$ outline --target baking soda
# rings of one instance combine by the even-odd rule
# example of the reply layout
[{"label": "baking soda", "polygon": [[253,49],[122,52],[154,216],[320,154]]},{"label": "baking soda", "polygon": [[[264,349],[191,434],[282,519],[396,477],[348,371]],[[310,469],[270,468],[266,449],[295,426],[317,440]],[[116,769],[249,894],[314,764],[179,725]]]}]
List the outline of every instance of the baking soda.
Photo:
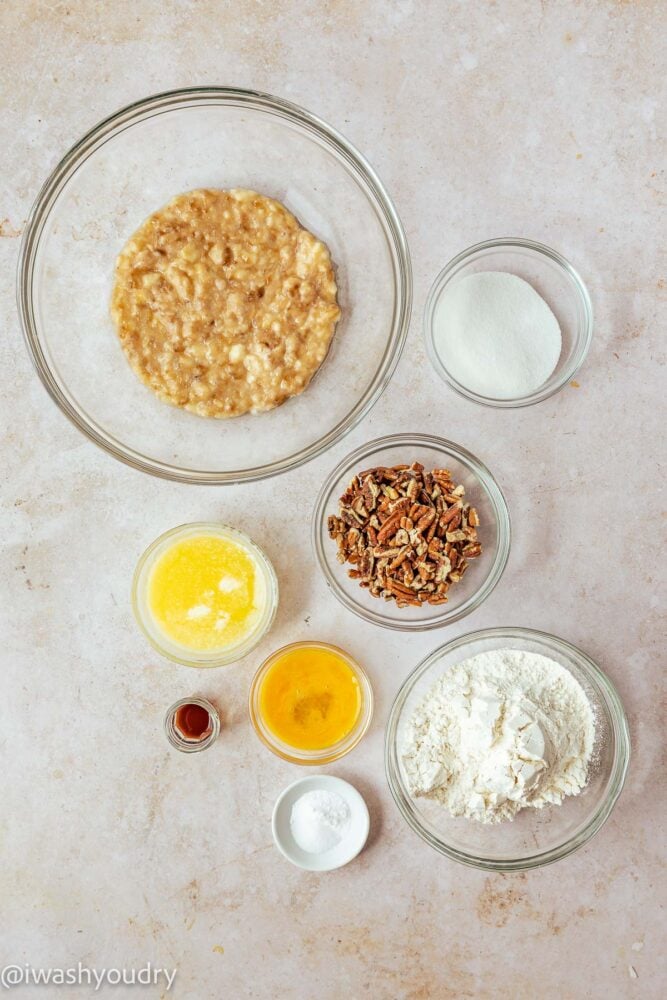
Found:
[{"label": "baking soda", "polygon": [[350,822],[350,811],[347,803],[340,795],[323,790],[313,790],[302,795],[293,805],[290,818],[291,831],[295,842],[305,853],[320,854],[335,847],[341,842]]}]

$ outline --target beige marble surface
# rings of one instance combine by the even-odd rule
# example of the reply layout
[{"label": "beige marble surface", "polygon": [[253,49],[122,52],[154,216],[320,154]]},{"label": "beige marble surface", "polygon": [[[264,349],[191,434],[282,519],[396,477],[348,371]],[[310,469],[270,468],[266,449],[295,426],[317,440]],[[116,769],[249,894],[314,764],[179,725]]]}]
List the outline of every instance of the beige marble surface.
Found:
[{"label": "beige marble surface", "polygon": [[[2,601],[0,963],[139,967],[147,961],[180,970],[171,996],[191,1000],[245,997],[293,1000],[472,998],[653,998],[665,993],[660,897],[664,897],[664,814],[660,815],[663,671],[659,625],[662,423],[665,277],[657,250],[664,194],[660,77],[665,65],[665,6],[650,2],[329,2],[6,2],[0,7],[2,110],[0,237],[3,540]],[[408,233],[415,275],[414,315],[407,348],[393,382],[369,418],[329,454],[280,479],[242,489],[187,488],[147,478],[118,464],[85,441],[56,410],[36,380],[22,346],[14,304],[14,268],[23,222],[39,186],[62,152],[98,118],[153,91],[206,82],[260,88],[304,104],[342,130],[370,159],[391,191]],[[557,632],[587,650],[612,677],[626,703],[635,751],[626,790],[606,827],[585,849],[558,865],[523,876],[496,876],[465,869],[438,856],[407,830],[386,789],[382,761],[383,726],[390,703],[406,672],[446,634],[417,638],[385,633],[352,618],[326,593],[304,538],[312,499],[331,463],[365,439],[402,428],[428,429],[459,441],[488,462],[506,491],[513,517],[514,547],[503,582],[481,610],[445,634],[510,622]],[[546,241],[570,256],[588,282],[597,314],[593,347],[576,386],[526,411],[493,412],[455,398],[429,370],[420,338],[421,311],[430,280],[450,255],[481,238],[511,233]],[[371,843],[355,864],[325,877],[289,867],[272,846],[269,819],[274,799],[299,770],[274,758],[257,741],[246,720],[246,691],[258,657],[276,645],[304,636],[342,642],[366,662],[378,696],[373,731],[355,753],[330,771],[353,780],[366,796],[372,813]],[[253,533],[274,558],[284,594],[275,629],[257,653],[230,669],[199,675],[158,659],[139,636],[128,607],[128,585],[137,555],[156,534],[177,522],[222,516]],[[221,704],[224,723],[219,746],[198,759],[170,753],[160,729],[165,706],[195,688]],[[91,995],[65,987],[57,996]]]}]

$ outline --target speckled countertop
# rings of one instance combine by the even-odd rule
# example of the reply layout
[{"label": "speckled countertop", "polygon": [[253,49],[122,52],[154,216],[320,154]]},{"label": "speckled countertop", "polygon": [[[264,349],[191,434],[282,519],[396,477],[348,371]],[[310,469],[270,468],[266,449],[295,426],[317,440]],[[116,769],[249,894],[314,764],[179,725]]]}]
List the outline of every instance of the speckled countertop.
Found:
[{"label": "speckled countertop", "polygon": [[[664,814],[660,817],[661,709],[658,536],[665,518],[660,463],[665,284],[656,246],[664,204],[659,83],[664,71],[665,4],[657,2],[335,2],[33,2],[10,0],[0,7],[2,114],[0,230],[3,539],[2,602],[0,963],[141,967],[146,961],[180,970],[170,996],[199,1000],[235,997],[289,1000],[472,998],[651,998],[663,995]],[[223,83],[267,90],[302,104],[337,126],[368,156],[393,195],[411,246],[415,278],[414,314],[408,345],[393,382],[368,419],[328,455],[276,480],[240,489],[189,488],[153,480],[118,464],[81,438],[49,401],[28,364],[14,308],[14,269],[23,222],[42,181],[65,149],[102,116],[150,92],[196,83]],[[336,460],[368,437],[406,428],[427,429],[457,439],[489,464],[506,491],[513,515],[514,546],[504,580],[481,610],[445,634],[500,624],[521,624],[556,632],[589,651],[617,684],[631,720],[634,756],[626,789],[607,826],[585,849],[556,866],[522,876],[496,876],[465,869],[440,857],[408,831],[389,797],[382,766],[382,729],[391,700],[410,667],[445,636],[388,634],[355,620],[330,597],[312,561],[304,530],[318,485]],[[435,273],[456,251],[482,238],[510,233],[546,241],[573,259],[589,286],[597,314],[593,347],[575,385],[528,411],[495,412],[458,399],[429,370],[418,329],[425,295]],[[258,657],[272,646],[302,637],[341,641],[367,664],[379,701],[372,731],[355,753],[329,770],[353,781],[366,796],[373,817],[370,844],[355,864],[325,877],[289,867],[272,846],[269,819],[275,796],[299,771],[264,750],[246,722],[246,690]],[[283,598],[274,632],[258,653],[232,668],[199,675],[161,660],[148,648],[131,619],[127,590],[136,557],[154,536],[174,523],[223,515],[266,545],[281,579]],[[223,731],[218,747],[199,759],[171,753],[160,730],[164,708],[194,686],[222,705]],[[38,995],[82,996],[87,990],[64,989]]]}]

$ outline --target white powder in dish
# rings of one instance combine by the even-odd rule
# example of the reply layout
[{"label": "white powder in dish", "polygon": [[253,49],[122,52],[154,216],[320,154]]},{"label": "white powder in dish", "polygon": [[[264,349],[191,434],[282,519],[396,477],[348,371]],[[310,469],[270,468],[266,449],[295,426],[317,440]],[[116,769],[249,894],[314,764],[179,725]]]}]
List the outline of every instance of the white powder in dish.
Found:
[{"label": "white powder in dish", "polygon": [[341,795],[318,789],[304,793],[293,805],[290,817],[290,829],[295,842],[305,853],[320,854],[331,849],[340,843],[349,827],[351,816],[349,806]]},{"label": "white powder in dish", "polygon": [[457,382],[479,395],[499,399],[507,399],[526,396],[540,388],[554,371],[560,356],[562,345],[561,331],[557,320],[549,306],[529,283],[513,274],[502,272],[478,272],[459,279],[446,288],[437,305],[434,317],[434,346],[445,367]]},{"label": "white powder in dish", "polygon": [[511,649],[499,649],[469,658],[447,670],[414,711],[407,725],[402,755],[411,793],[440,801],[453,816],[461,816],[487,823],[510,820],[524,807],[541,808],[548,803],[560,804],[566,795],[577,795],[586,784],[595,735],[595,723],[592,707],[581,685],[569,670],[549,658],[536,653]]}]

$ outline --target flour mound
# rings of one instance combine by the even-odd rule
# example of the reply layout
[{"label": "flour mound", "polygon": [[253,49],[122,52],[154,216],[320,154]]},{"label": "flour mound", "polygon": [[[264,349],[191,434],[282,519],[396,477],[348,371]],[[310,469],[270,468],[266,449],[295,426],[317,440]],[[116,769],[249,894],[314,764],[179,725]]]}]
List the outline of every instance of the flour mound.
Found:
[{"label": "flour mound", "polygon": [[561,803],[567,795],[577,795],[586,784],[595,737],[595,721],[591,705],[581,685],[567,669],[548,657],[527,651],[502,649],[474,656],[452,667],[436,682],[408,721],[402,755],[411,794],[440,801],[453,816],[462,816],[488,824],[513,819],[520,809]]}]

